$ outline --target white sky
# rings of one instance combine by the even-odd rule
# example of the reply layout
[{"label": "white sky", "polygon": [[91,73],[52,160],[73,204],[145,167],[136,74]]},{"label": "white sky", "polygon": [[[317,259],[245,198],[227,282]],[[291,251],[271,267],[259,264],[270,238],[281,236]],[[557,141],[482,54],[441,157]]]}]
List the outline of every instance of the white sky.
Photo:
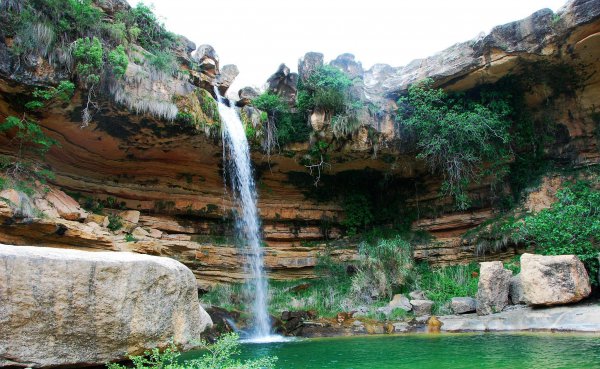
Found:
[{"label": "white sky", "polygon": [[[211,0],[145,0],[146,5],[154,5],[154,12],[162,18],[169,30],[187,37],[198,45],[211,44],[219,56],[221,65],[236,64],[241,72],[229,92],[233,92],[246,85],[262,86],[282,62],[296,72],[299,58],[309,51],[323,52],[326,62],[345,52],[353,53],[366,70],[378,62],[400,67],[414,59],[426,57],[457,43],[474,38],[481,32],[488,32],[495,26],[526,17],[538,9],[549,8],[555,11],[564,4],[565,0],[371,0],[364,1],[338,0]],[[128,0],[133,6],[140,0]]]}]

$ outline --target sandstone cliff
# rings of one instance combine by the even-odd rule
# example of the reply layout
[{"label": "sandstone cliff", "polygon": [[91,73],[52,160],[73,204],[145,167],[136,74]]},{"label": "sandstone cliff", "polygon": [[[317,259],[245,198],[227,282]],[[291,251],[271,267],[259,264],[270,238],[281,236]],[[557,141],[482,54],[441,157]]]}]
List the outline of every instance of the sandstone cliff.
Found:
[{"label": "sandstone cliff", "polygon": [[[222,151],[212,95],[214,85],[224,93],[237,73],[235,66],[220,66],[215,50],[205,44],[197,48],[184,38],[175,49],[180,72],[157,75],[146,60],[147,54],[139,45],[131,47],[130,62],[123,79],[113,83],[96,100],[98,106],[88,126],[82,128],[81,112],[86,103],[87,92],[80,88],[69,102],[37,114],[44,131],[61,144],[48,152],[45,163],[57,174],[51,182],[52,194],[38,193],[29,200],[43,215],[23,216],[15,213],[23,201],[19,194],[5,194],[12,202],[0,203],[0,243],[129,251],[174,257],[192,269],[204,289],[216,282],[241,281],[244,277],[239,250],[233,246],[231,220],[232,201],[223,191]],[[572,0],[556,14],[544,9],[525,19],[494,28],[487,36],[455,45],[431,57],[397,68],[382,64],[365,71],[352,55],[344,54],[330,64],[359,79],[360,98],[376,107],[375,113],[364,111],[361,128],[348,139],[335,139],[327,121],[316,114],[311,119],[313,135],[331,143],[330,164],[320,183],[332,189],[349,178],[359,178],[366,192],[377,193],[379,204],[392,203],[390,194],[401,200],[393,211],[401,221],[407,208],[417,214],[413,227],[429,231],[436,239],[417,247],[415,256],[436,263],[456,263],[477,259],[474,245],[460,238],[464,232],[494,217],[498,205],[489,183],[484,181],[468,190],[474,200],[472,208],[457,213],[439,193],[442,179],[418,160],[410,138],[395,123],[396,100],[413,82],[429,77],[447,91],[467,91],[487,83],[494,83],[509,75],[523,75],[534,62],[575,67],[584,78],[569,94],[557,94],[544,82],[533,85],[526,96],[527,106],[536,117],[550,117],[556,124],[554,145],[545,149],[545,155],[570,167],[597,164],[600,160],[596,106],[600,92],[600,8],[596,1]],[[259,193],[259,206],[264,228],[266,266],[271,277],[281,279],[312,277],[317,255],[326,250],[339,259],[350,260],[357,256],[352,240],[345,238],[343,220],[346,215],[340,199],[314,190],[314,179],[301,159],[310,151],[310,142],[292,144],[269,156],[256,149],[253,156]],[[22,113],[24,97],[36,86],[51,85],[71,76],[68,68],[39,53],[20,63],[11,51],[15,36],[3,31],[0,35],[0,118]],[[115,233],[106,229],[105,218],[85,214],[69,197],[88,205],[102,204],[104,215],[117,214],[127,209],[142,213]],[[282,67],[268,82],[271,89],[286,96],[293,95],[298,78]],[[11,156],[15,153],[8,136],[0,135],[0,154]],[[306,54],[299,71],[323,62],[316,53]],[[103,10],[111,20],[117,6],[128,7],[117,0]],[[495,258],[513,254],[513,249],[506,249]]]}]

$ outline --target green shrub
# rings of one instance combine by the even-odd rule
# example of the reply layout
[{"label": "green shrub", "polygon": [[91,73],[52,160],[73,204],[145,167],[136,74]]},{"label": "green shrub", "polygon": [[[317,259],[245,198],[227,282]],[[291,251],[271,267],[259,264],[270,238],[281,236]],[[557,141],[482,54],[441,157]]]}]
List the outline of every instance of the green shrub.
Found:
[{"label": "green shrub", "polygon": [[[162,351],[156,348],[150,351],[146,351],[143,356],[130,356],[130,359],[136,369],[244,369],[269,369],[274,368],[277,357],[264,357],[255,359],[241,360],[236,357],[240,355],[240,349],[239,336],[234,333],[226,333],[219,338],[214,344],[209,344],[203,340],[199,343],[205,352],[201,358],[197,359],[182,361],[179,358],[180,354],[176,346],[172,344]],[[107,364],[107,369],[128,369],[124,365],[114,364]]]},{"label": "green shrub", "polygon": [[123,226],[123,220],[120,216],[112,214],[108,214],[109,223],[107,227],[107,228],[113,232],[118,230],[122,228]]},{"label": "green shrub", "polygon": [[391,298],[394,293],[409,283],[414,279],[414,263],[411,244],[401,237],[397,236],[389,239],[379,239],[374,242],[362,242],[359,247],[360,260],[358,264],[358,272],[352,279],[352,284],[351,291],[355,298],[359,300],[367,303],[371,301],[374,294],[380,298],[386,297]]},{"label": "green shrub", "polygon": [[302,81],[298,84],[297,105],[300,111],[306,114],[311,111],[318,109],[324,110],[332,116],[336,114],[345,112],[347,105],[350,101],[349,90],[352,85],[352,81],[348,76],[338,69],[332,66],[325,65],[315,69],[306,80]]},{"label": "green shrub", "polygon": [[77,72],[84,83],[88,87],[96,85],[100,82],[100,74],[103,63],[103,48],[99,39],[95,37],[91,38],[87,37],[78,39],[73,50],[73,55],[76,61],[76,68]]},{"label": "green shrub", "polygon": [[[124,20],[130,25],[130,36],[138,41],[143,48],[153,53],[162,52],[172,48],[176,43],[176,35],[166,30],[164,26],[149,7],[140,1],[131,11],[129,14],[121,15],[120,19]],[[135,30],[136,28],[140,31]]]},{"label": "green shrub", "polygon": [[260,119],[267,125],[272,124],[276,125],[276,144],[282,146],[294,142],[304,142],[308,140],[311,129],[305,117],[301,114],[291,112],[290,108],[286,102],[279,96],[269,92],[265,92],[252,101],[252,105],[266,114],[266,117]]},{"label": "green shrub", "polygon": [[[6,176],[6,184],[14,188],[20,188],[28,194],[32,194],[31,184],[37,180],[43,183],[53,178],[53,173],[44,167],[43,160],[46,153],[54,146],[58,146],[58,142],[45,134],[36,120],[30,118],[26,113],[20,118],[9,115],[0,125],[0,133],[16,131],[9,145],[14,148],[14,156],[0,156],[0,170],[3,170]],[[74,85],[69,81],[63,81],[56,87],[51,87],[44,89],[35,89],[32,95],[36,100],[29,101],[24,105],[31,110],[36,110],[60,101],[69,101],[74,91]]]},{"label": "green shrub", "polygon": [[422,290],[428,298],[434,302],[433,312],[437,314],[442,314],[451,313],[449,303],[452,297],[473,297],[477,294],[478,279],[474,273],[478,271],[478,265],[474,263],[467,265],[461,265],[442,267],[431,267],[426,263],[419,263],[416,268],[415,274],[415,278],[410,287],[414,290]]},{"label": "green shrub", "polygon": [[350,195],[346,196],[343,202],[344,218],[341,223],[341,224],[345,226],[348,234],[352,236],[362,231],[366,231],[368,226],[375,220],[372,212],[371,203],[364,193],[351,193]]},{"label": "green shrub", "polygon": [[576,254],[585,265],[593,284],[597,285],[598,263],[598,255],[600,251],[600,191],[598,190],[600,182],[600,176],[595,176],[593,180],[580,180],[558,191],[556,196],[558,200],[549,209],[545,209],[536,214],[531,214],[525,217],[522,222],[515,223],[515,227],[518,231],[521,238],[534,248],[537,253],[549,255]]},{"label": "green shrub", "polygon": [[108,57],[109,64],[112,66],[113,73],[117,79],[121,78],[125,75],[129,61],[124,48],[122,45],[118,45],[115,49],[109,52]]},{"label": "green shrub", "polygon": [[168,74],[172,74],[176,72],[177,68],[177,64],[174,55],[169,51],[157,51],[152,54],[147,54],[146,58],[150,66],[151,66],[157,70]]},{"label": "green shrub", "polygon": [[[469,185],[478,181],[485,174],[493,175],[498,179],[502,178],[506,170],[505,164],[508,160],[510,152],[510,139],[509,130],[511,123],[509,116],[511,109],[507,102],[493,95],[483,96],[479,102],[459,96],[453,97],[449,96],[441,89],[432,88],[432,80],[428,79],[409,87],[408,95],[399,99],[399,122],[415,132],[417,139],[417,145],[420,151],[417,157],[425,160],[431,170],[442,173],[444,180],[441,193],[453,196],[457,209],[466,209],[471,205],[466,190]],[[483,170],[485,163],[490,163],[488,170]]]}]

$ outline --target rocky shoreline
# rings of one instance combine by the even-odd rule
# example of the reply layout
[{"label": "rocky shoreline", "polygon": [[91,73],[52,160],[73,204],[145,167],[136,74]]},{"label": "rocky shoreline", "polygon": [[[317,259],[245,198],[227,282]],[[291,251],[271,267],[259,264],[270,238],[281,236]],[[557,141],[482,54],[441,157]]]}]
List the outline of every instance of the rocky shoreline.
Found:
[{"label": "rocky shoreline", "polygon": [[513,306],[499,313],[481,316],[474,313],[457,315],[431,316],[418,317],[405,321],[394,321],[379,322],[368,319],[352,318],[339,322],[335,319],[328,319],[308,320],[301,322],[295,330],[294,336],[308,338],[369,335],[380,334],[433,333],[502,332],[563,332],[600,333],[600,300],[593,300],[574,305],[555,307],[546,307],[540,308],[521,305]]}]

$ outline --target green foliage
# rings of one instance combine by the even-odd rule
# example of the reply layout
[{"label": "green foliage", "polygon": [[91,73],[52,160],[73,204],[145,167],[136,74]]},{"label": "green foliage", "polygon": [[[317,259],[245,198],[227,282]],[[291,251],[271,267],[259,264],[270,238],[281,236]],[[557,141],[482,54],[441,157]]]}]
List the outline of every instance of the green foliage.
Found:
[{"label": "green foliage", "polygon": [[84,83],[88,87],[96,85],[100,82],[100,74],[103,63],[103,48],[99,39],[95,37],[91,38],[87,37],[78,39],[73,50],[73,55],[76,61],[76,68],[77,72]]},{"label": "green foliage", "polygon": [[128,242],[136,242],[137,240],[133,235],[128,233],[128,234],[125,235],[125,241]]},{"label": "green foliage", "polygon": [[[179,360],[180,354],[176,346],[172,343],[165,349],[162,352],[156,348],[150,351],[146,351],[144,355],[140,356],[130,356],[134,369],[272,369],[277,359],[276,357],[265,357],[254,359],[250,359],[242,361],[237,357],[241,354],[238,334],[232,333],[226,333],[219,338],[213,345],[201,340],[200,344],[205,353],[200,359],[196,359],[184,361]],[[124,365],[114,364],[107,364],[107,369],[128,369]]]},{"label": "green foliage", "polygon": [[122,228],[123,226],[123,220],[120,216],[112,214],[108,214],[109,223],[107,227],[107,228],[113,232],[118,230]]},{"label": "green foliage", "polygon": [[168,74],[172,74],[176,72],[177,68],[175,57],[170,51],[156,51],[152,54],[147,54],[146,58],[150,66],[154,67],[157,70]]},{"label": "green foliage", "polygon": [[374,242],[362,242],[359,246],[360,262],[358,265],[358,271],[352,279],[352,285],[351,289],[352,293],[356,298],[365,302],[371,301],[375,290],[377,296],[391,298],[395,292],[409,283],[414,277],[414,263],[412,253],[412,248],[409,242],[397,235],[396,237],[387,239],[379,239]]},{"label": "green foliage", "polygon": [[434,313],[439,314],[444,314],[451,313],[449,303],[452,297],[474,297],[477,292],[478,280],[477,275],[478,269],[478,265],[474,263],[467,265],[460,265],[434,268],[425,263],[418,263],[414,274],[415,278],[411,285],[412,290],[421,290],[425,292],[426,296],[434,302]]},{"label": "green foliage", "polygon": [[278,145],[282,146],[294,142],[307,142],[311,129],[307,122],[306,118],[302,114],[292,112],[287,103],[279,96],[269,92],[265,92],[252,101],[252,105],[266,114],[264,118],[261,115],[261,122],[268,124],[272,122],[276,125],[276,136]]},{"label": "green foliage", "polygon": [[518,222],[514,225],[521,238],[534,247],[536,252],[547,255],[576,254],[585,265],[593,283],[597,285],[598,261],[598,255],[600,251],[600,176],[595,176],[593,181],[585,180],[580,180],[558,191],[557,196],[558,201],[553,204],[549,209],[545,209],[536,214],[531,214],[525,217],[522,222]]},{"label": "green foliage", "polygon": [[286,102],[277,95],[267,91],[259,96],[252,100],[252,105],[258,109],[265,112],[271,116],[275,116],[279,114],[285,113],[289,111],[289,107]]},{"label": "green foliage", "polygon": [[306,80],[299,84],[298,89],[298,108],[305,111],[311,111],[315,109],[321,109],[326,111],[333,115],[344,112],[348,97],[349,89],[352,84],[352,82],[348,76],[335,67],[325,65],[316,69],[310,74]]},{"label": "green foliage", "polygon": [[109,52],[108,57],[109,64],[112,66],[113,73],[117,79],[121,78],[125,75],[129,61],[124,48],[122,45],[118,45],[115,49]]},{"label": "green foliage", "polygon": [[[399,98],[399,122],[415,132],[417,139],[417,145],[420,151],[418,157],[425,160],[432,171],[441,172],[444,177],[442,194],[454,196],[457,209],[467,209],[470,205],[470,200],[465,191],[471,183],[475,183],[485,174],[492,174],[498,179],[502,178],[506,170],[505,165],[510,154],[509,135],[511,108],[506,101],[492,94],[481,96],[480,103],[460,96],[450,97],[441,89],[432,89],[432,80],[425,80],[410,87],[407,96]],[[482,170],[484,163],[492,163],[489,171]]]},{"label": "green foliage", "polygon": [[332,127],[336,137],[343,137],[356,131],[361,125],[360,120],[356,118],[356,114],[362,107],[362,103],[357,99],[352,96],[351,89],[353,82],[347,75],[338,69],[332,66],[325,65],[318,68],[310,74],[306,80],[299,82],[297,96],[297,107],[299,112],[306,117],[311,111],[318,110],[324,111],[332,120]]},{"label": "green foliage", "polygon": [[161,52],[172,48],[176,43],[176,35],[166,30],[164,26],[159,20],[150,7],[141,2],[131,10],[130,14],[122,15],[122,19],[126,21],[130,27],[130,35],[139,42],[140,46],[153,53]]},{"label": "green foliage", "polygon": [[[39,123],[25,114],[20,118],[9,115],[0,125],[0,133],[12,134],[10,145],[15,148],[15,157],[0,156],[0,169],[5,172],[7,184],[14,188],[19,188],[32,195],[31,185],[36,179],[42,183],[53,178],[53,172],[43,167],[42,162],[45,155],[53,146],[57,146],[58,142],[44,133]],[[73,84],[68,81],[63,81],[58,86],[45,89],[36,89],[32,94],[36,99],[25,104],[26,108],[34,111],[57,101],[65,101],[71,98],[74,88]]]},{"label": "green foliage", "polygon": [[371,203],[365,194],[357,193],[352,193],[343,200],[344,220],[340,223],[345,226],[347,231],[350,236],[355,235],[360,231],[366,231],[368,226],[374,221],[374,218],[371,207]]}]

